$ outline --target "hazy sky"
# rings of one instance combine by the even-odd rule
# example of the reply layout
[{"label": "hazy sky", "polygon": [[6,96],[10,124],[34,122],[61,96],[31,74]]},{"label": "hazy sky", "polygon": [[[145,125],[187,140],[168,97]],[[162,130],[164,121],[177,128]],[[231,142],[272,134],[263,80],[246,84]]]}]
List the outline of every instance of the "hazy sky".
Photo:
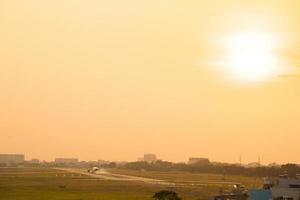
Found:
[{"label": "hazy sky", "polygon": [[[299,154],[300,126],[300,78],[297,74],[297,68],[300,63],[300,4],[299,0],[220,0],[216,1],[192,0],[107,0],[0,0],[0,153],[25,153],[27,158],[36,158],[52,160],[56,157],[76,157],[83,159],[133,160],[145,153],[155,153],[162,159],[174,161],[185,161],[191,156],[208,157],[212,160],[236,162],[241,154],[244,162],[256,161],[259,155],[263,158],[263,162],[300,162]],[[211,63],[218,63],[225,53],[220,41],[228,36],[240,32],[258,32],[279,37],[281,42],[275,54],[281,63],[280,68],[285,72],[267,80],[245,84],[231,76],[222,67]]]}]

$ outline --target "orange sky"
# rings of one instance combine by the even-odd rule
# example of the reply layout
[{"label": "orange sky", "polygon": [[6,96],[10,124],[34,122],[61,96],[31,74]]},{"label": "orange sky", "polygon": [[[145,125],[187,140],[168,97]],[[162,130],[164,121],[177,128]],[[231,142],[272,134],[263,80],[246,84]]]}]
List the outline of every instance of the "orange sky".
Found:
[{"label": "orange sky", "polygon": [[[145,153],[154,152],[162,159],[174,161],[185,161],[191,156],[208,157],[212,160],[236,162],[241,154],[244,162],[256,161],[259,155],[263,158],[263,162],[299,162],[300,105],[300,79],[297,74],[297,67],[300,63],[299,39],[300,5],[299,0],[231,0],[209,1],[192,0],[188,1],[163,0],[115,0],[111,1],[93,0],[84,1],[80,0],[0,0],[0,136],[1,140],[0,153],[25,153],[28,158],[36,158],[52,160],[56,157],[76,157],[83,159],[133,160]],[[292,69],[292,73],[280,74],[268,81],[242,84],[217,67],[210,64],[220,60],[223,51],[217,42],[230,33],[241,32],[261,32],[281,36],[281,42],[276,55],[281,59],[283,69]]]}]

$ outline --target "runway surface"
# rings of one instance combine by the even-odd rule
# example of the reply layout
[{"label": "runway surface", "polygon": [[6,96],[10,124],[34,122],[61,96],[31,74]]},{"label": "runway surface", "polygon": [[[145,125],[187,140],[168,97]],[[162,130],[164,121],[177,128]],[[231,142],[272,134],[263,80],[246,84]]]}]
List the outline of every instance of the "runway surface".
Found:
[{"label": "runway surface", "polygon": [[70,173],[75,173],[101,179],[105,180],[122,181],[127,181],[142,182],[150,184],[169,185],[176,185],[173,183],[171,183],[163,180],[147,178],[135,176],[123,175],[119,174],[111,173],[103,169],[100,169],[100,170],[93,173],[90,173],[80,169],[68,168],[56,168],[56,169],[69,172]]}]

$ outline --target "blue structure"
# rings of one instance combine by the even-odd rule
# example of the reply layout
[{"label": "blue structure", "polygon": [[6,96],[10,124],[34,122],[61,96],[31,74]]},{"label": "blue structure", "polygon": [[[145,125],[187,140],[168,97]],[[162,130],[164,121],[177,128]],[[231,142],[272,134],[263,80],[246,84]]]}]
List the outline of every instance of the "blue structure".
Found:
[{"label": "blue structure", "polygon": [[272,200],[272,195],[271,190],[252,190],[249,192],[250,196],[250,200]]}]

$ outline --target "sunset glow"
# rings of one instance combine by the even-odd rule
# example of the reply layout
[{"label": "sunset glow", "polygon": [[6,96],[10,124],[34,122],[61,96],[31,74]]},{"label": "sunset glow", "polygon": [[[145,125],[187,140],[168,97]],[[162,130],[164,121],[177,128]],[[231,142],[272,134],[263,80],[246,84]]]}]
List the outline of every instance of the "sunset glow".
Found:
[{"label": "sunset glow", "polygon": [[277,41],[270,35],[262,33],[240,33],[238,34],[233,34],[228,38],[226,51],[227,57],[227,66],[231,72],[233,74],[239,79],[243,81],[259,81],[264,80],[270,78],[278,73],[278,59],[274,53]]}]

